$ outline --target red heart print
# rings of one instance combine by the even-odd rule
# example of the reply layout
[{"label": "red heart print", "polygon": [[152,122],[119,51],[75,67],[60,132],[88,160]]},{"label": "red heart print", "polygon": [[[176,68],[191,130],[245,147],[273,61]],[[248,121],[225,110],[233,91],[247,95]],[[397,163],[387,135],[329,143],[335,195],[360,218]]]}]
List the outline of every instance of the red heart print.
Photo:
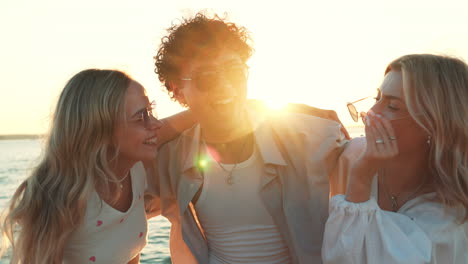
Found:
[{"label": "red heart print", "polygon": [[140,232],[139,235],[140,239],[143,235],[143,232]]},{"label": "red heart print", "polygon": [[98,220],[96,224],[97,227],[101,226],[103,223],[103,221],[99,220]]},{"label": "red heart print", "polygon": [[94,256],[93,256],[89,258],[90,261],[95,262],[96,261],[96,257]]}]

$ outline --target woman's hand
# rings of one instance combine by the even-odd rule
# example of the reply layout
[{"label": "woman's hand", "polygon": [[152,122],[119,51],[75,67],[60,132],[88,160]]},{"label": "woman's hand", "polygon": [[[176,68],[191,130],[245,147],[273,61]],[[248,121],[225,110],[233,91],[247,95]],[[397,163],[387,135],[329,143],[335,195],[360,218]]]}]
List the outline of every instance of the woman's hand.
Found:
[{"label": "woman's hand", "polygon": [[366,122],[365,126],[366,136],[366,148],[351,169],[348,181],[347,192],[346,191],[347,200],[353,202],[361,202],[366,201],[369,199],[372,180],[377,171],[384,166],[385,162],[398,154],[398,147],[395,134],[389,119],[374,113],[371,109],[365,117]]},{"label": "woman's hand", "polygon": [[365,129],[366,135],[366,140],[367,144],[366,149],[361,158],[362,159],[368,162],[372,162],[375,166],[380,167],[385,161],[394,157],[398,154],[398,147],[394,130],[389,120],[381,115],[375,114],[371,109],[365,117],[366,123]]}]

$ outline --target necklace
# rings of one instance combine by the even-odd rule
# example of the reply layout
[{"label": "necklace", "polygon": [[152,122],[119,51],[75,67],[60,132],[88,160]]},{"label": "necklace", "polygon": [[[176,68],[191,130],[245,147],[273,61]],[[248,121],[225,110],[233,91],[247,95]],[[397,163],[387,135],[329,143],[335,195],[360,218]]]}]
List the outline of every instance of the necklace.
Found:
[{"label": "necklace", "polygon": [[390,191],[387,190],[385,182],[385,170],[381,170],[382,172],[382,188],[388,199],[390,200],[392,209],[393,212],[397,212],[398,208],[399,208],[398,199],[400,198],[400,200],[404,202],[412,199],[419,193],[422,188],[426,183],[426,179],[412,192],[408,195],[407,195],[405,199],[401,199],[401,197],[399,197],[401,194],[395,195],[390,194]]},{"label": "necklace", "polygon": [[[225,173],[227,173],[226,183],[229,185],[233,185],[234,183],[233,177],[233,173],[239,163],[235,163],[233,167],[229,170],[224,167],[217,159],[213,159]],[[243,153],[248,140],[249,140],[249,134],[244,141],[240,151],[238,154],[237,159],[234,161],[239,161]],[[206,146],[206,143],[205,144]]]},{"label": "necklace", "polygon": [[114,183],[122,190],[124,186],[123,187],[123,183],[130,174],[130,172],[126,174],[127,175],[122,178],[118,180],[110,180],[110,179],[107,181]]}]

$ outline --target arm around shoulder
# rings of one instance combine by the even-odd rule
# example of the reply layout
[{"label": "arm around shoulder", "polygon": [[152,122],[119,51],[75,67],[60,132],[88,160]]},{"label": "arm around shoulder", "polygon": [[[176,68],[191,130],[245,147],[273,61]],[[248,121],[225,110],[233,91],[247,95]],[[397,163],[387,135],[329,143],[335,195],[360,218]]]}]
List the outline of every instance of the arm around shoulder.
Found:
[{"label": "arm around shoulder", "polygon": [[157,172],[157,161],[155,160],[152,162],[145,162],[144,165],[146,173],[146,180],[147,184],[146,186],[144,198],[145,208],[147,219],[149,219],[158,215],[161,213],[161,209],[159,191],[159,182]]}]

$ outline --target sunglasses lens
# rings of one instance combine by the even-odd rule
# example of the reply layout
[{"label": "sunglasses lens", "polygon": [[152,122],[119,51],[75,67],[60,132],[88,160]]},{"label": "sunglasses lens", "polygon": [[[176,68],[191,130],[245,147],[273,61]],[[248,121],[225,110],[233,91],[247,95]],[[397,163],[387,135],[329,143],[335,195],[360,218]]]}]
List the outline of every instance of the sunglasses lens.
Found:
[{"label": "sunglasses lens", "polygon": [[142,114],[145,126],[146,127],[148,127],[149,123],[149,115],[147,110],[144,110]]},{"label": "sunglasses lens", "polygon": [[226,71],[226,77],[232,84],[236,84],[244,82],[247,78],[246,79],[247,76],[245,67],[241,66],[237,66],[229,68]]},{"label": "sunglasses lens", "polygon": [[200,72],[196,75],[195,80],[198,89],[202,91],[208,91],[214,89],[224,80],[235,86],[246,81],[247,77],[247,73],[246,69],[244,65],[237,65],[228,67],[221,71],[208,71]]},{"label": "sunglasses lens", "polygon": [[217,72],[213,71],[208,71],[210,72],[204,72],[197,74],[195,79],[197,87],[199,90],[206,91],[213,89],[219,82],[219,75]]},{"label": "sunglasses lens", "polygon": [[151,119],[150,121],[151,117],[158,118],[153,114],[155,109],[156,105],[155,101],[152,101],[149,107],[142,113],[145,126],[145,127],[149,127],[150,125]]},{"label": "sunglasses lens", "polygon": [[356,122],[358,121],[358,113],[354,105],[352,104],[348,104],[347,106],[350,114],[353,120]]}]

